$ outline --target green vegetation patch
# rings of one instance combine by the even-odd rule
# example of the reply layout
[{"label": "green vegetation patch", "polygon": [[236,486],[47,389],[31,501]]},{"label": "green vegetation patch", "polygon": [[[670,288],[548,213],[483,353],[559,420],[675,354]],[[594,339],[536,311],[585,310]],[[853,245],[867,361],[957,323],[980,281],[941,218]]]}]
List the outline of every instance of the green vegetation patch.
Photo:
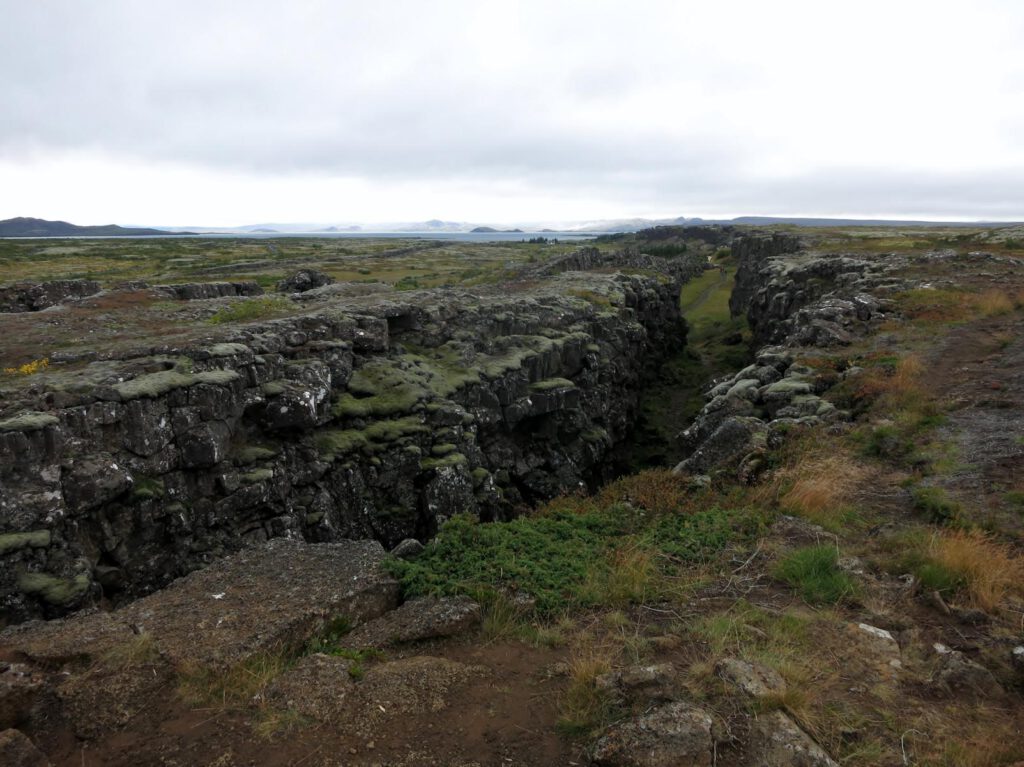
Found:
[{"label": "green vegetation patch", "polygon": [[775,576],[797,590],[806,601],[812,604],[834,604],[852,597],[855,592],[855,585],[851,578],[837,567],[838,553],[834,546],[819,545],[798,549],[780,560],[775,568]]},{"label": "green vegetation patch", "polygon": [[241,300],[220,309],[210,316],[207,321],[212,324],[224,324],[254,321],[293,312],[296,305],[286,298],[278,297],[262,297]]},{"label": "green vegetation patch", "polygon": [[961,526],[963,522],[963,508],[960,503],[950,498],[942,488],[933,486],[917,486],[911,492],[915,508],[928,514],[931,522],[953,526]]},{"label": "green vegetation patch", "polygon": [[165,493],[165,486],[163,480],[142,476],[136,476],[132,490],[131,496],[133,500],[149,500],[162,498]]},{"label": "green vegetation patch", "polygon": [[692,560],[709,556],[735,537],[736,529],[730,518],[746,518],[746,513],[713,509],[693,515],[653,520],[642,512],[620,504],[604,506],[585,502],[575,510],[550,506],[543,512],[504,523],[481,523],[468,515],[459,515],[446,523],[420,556],[410,560],[388,560],[387,567],[400,580],[405,596],[467,594],[489,603],[507,593],[524,593],[534,597],[538,614],[550,614],[572,607],[617,603],[623,595],[658,594],[658,577],[675,571],[680,559]]}]

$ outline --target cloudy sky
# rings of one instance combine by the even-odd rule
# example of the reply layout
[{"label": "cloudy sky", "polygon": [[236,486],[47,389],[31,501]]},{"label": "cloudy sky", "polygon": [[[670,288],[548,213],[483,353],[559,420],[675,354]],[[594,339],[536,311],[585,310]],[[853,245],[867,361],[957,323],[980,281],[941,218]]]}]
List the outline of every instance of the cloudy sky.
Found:
[{"label": "cloudy sky", "polygon": [[21,215],[94,223],[226,226],[260,222],[359,222],[445,219],[500,223],[582,220],[631,216],[827,215],[1024,220],[1024,4],[1018,0],[719,1],[475,0],[471,2],[194,0],[0,0],[0,219]]}]

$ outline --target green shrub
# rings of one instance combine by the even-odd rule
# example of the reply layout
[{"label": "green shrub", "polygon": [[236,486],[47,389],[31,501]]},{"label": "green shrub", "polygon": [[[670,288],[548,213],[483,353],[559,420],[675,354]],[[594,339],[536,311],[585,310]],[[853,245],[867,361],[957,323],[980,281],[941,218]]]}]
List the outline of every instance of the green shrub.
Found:
[{"label": "green shrub", "polygon": [[851,578],[837,567],[838,553],[834,547],[827,545],[819,545],[799,549],[788,555],[776,565],[775,572],[776,577],[798,590],[802,597],[808,602],[814,604],[834,604],[853,596],[855,592],[855,585]]},{"label": "green shrub", "polygon": [[952,595],[965,585],[965,579],[962,575],[939,563],[932,561],[924,561],[912,570],[923,587],[930,591],[937,591],[944,596]]},{"label": "green shrub", "polygon": [[421,555],[411,560],[388,560],[387,567],[400,580],[405,596],[466,594],[490,604],[504,593],[526,593],[535,599],[538,614],[552,614],[573,606],[622,604],[660,598],[671,591],[667,578],[682,562],[703,559],[724,547],[749,521],[751,514],[713,509],[690,515],[681,514],[653,517],[619,503],[602,506],[588,499],[569,498],[546,505],[541,513],[504,523],[480,523],[468,515],[460,515],[447,522]]},{"label": "green shrub", "polygon": [[911,491],[915,508],[928,514],[931,522],[953,526],[963,526],[963,508],[959,503],[949,498],[942,488],[931,486],[918,486]]}]

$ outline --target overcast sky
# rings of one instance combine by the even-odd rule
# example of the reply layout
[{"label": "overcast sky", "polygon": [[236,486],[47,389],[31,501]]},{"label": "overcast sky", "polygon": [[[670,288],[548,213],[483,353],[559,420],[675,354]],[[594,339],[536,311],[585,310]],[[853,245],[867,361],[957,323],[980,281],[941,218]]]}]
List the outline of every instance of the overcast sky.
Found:
[{"label": "overcast sky", "polygon": [[90,223],[217,225],[291,221],[331,223],[443,219],[500,223],[582,220],[631,216],[827,215],[1024,220],[1024,3],[1019,0],[749,1],[500,2],[184,0],[0,0],[0,219],[22,215]]}]

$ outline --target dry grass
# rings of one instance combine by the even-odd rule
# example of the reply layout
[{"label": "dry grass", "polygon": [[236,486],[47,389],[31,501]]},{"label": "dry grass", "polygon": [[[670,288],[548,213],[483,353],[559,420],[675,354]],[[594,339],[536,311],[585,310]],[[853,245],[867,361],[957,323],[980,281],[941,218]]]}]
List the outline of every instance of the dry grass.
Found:
[{"label": "dry grass", "polygon": [[1020,736],[1019,723],[1013,713],[993,706],[980,705],[972,701],[963,701],[940,711],[930,710],[905,725],[904,745],[910,759],[908,763],[931,767],[1002,767],[1019,763],[1024,757],[1024,743]]},{"label": "dry grass", "polygon": [[603,506],[619,502],[628,502],[634,506],[642,508],[656,515],[677,513],[682,509],[686,508],[689,494],[687,479],[667,469],[649,469],[617,480],[604,487],[598,496],[598,503]]},{"label": "dry grass", "polygon": [[569,683],[559,702],[559,728],[568,734],[577,735],[590,734],[606,723],[613,706],[606,692],[598,688],[596,681],[598,677],[611,671],[614,658],[618,653],[610,646],[587,642],[575,648],[569,660]]},{"label": "dry grass", "polygon": [[218,670],[201,667],[185,668],[179,674],[178,691],[182,698],[191,705],[221,708],[234,708],[245,707],[257,701],[271,681],[287,669],[291,661],[290,654],[283,652],[261,652],[227,670]]},{"label": "dry grass", "polygon": [[977,313],[984,317],[997,316],[1012,312],[1016,305],[1015,298],[1003,290],[993,288],[976,296],[972,303]]},{"label": "dry grass", "polygon": [[883,367],[874,367],[867,370],[858,378],[857,399],[874,400],[884,397],[890,405],[897,406],[924,398],[924,391],[920,380],[925,367],[917,355],[911,354],[901,358],[891,370]]},{"label": "dry grass", "polygon": [[608,593],[613,602],[622,603],[642,603],[656,592],[659,575],[654,553],[650,550],[635,546],[629,546],[615,550],[612,555],[608,581]]},{"label": "dry grass", "polygon": [[142,633],[130,640],[115,646],[103,654],[98,660],[99,665],[109,668],[126,669],[156,663],[160,660],[161,656],[153,636],[147,633]]},{"label": "dry grass", "polygon": [[823,452],[819,441],[812,438],[792,444],[786,463],[755,494],[758,502],[775,502],[784,510],[806,518],[833,531],[848,514],[856,500],[858,489],[869,475],[870,470],[853,456],[849,450],[838,444],[831,444],[829,450]]},{"label": "dry grass", "polygon": [[980,531],[961,531],[936,534],[930,543],[928,555],[933,562],[963,579],[965,591],[974,605],[987,611],[995,610],[1010,592],[1019,591],[1024,580],[1024,562],[1013,554],[1009,546],[995,541]]}]

